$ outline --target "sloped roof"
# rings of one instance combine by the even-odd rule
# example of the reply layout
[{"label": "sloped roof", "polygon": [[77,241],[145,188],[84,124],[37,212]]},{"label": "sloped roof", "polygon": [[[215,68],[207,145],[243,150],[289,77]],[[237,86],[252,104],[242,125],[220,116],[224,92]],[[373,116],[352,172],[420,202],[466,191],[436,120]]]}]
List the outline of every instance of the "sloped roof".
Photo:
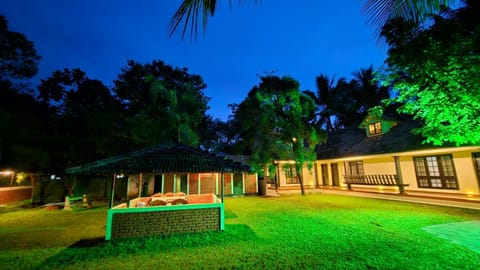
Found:
[{"label": "sloped roof", "polygon": [[156,173],[196,173],[219,172],[246,172],[251,171],[251,167],[244,163],[233,160],[229,158],[184,145],[177,145],[169,146],[162,145],[144,149],[124,155],[109,158],[67,169],[66,174],[111,174]]},{"label": "sloped roof", "polygon": [[417,122],[411,119],[398,120],[398,124],[393,127],[385,134],[368,137],[366,135],[365,129],[357,128],[348,128],[338,130],[328,135],[327,143],[317,146],[317,159],[327,159],[347,157],[351,156],[370,155],[391,153],[395,153],[439,147],[428,144],[422,144],[423,139],[419,136],[415,135],[410,131],[420,126]]}]

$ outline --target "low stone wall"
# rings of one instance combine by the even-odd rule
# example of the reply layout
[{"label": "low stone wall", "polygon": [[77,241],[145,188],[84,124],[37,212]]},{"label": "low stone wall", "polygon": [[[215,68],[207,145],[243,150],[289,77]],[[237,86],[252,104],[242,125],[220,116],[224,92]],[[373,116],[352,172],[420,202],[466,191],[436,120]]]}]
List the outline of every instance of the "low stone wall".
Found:
[{"label": "low stone wall", "polygon": [[197,204],[169,206],[157,206],[137,208],[113,208],[108,210],[106,230],[106,240],[159,235],[168,235],[180,233],[186,233],[206,231],[217,231],[224,230],[224,208],[223,203],[216,203],[212,204]]},{"label": "low stone wall", "polygon": [[10,187],[0,188],[0,204],[2,204],[32,199],[32,193],[33,187],[29,186],[25,187]]}]

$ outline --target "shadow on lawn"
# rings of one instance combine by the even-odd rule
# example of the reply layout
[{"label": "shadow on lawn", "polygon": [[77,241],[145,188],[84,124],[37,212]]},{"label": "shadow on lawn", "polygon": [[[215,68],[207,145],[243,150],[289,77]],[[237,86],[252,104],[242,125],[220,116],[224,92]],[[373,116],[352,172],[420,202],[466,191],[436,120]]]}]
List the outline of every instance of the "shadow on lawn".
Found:
[{"label": "shadow on lawn", "polygon": [[104,237],[97,237],[99,238],[82,239],[73,244],[68,247],[70,248],[86,248],[98,246],[105,245],[106,241]]},{"label": "shadow on lawn", "polygon": [[62,250],[39,264],[39,268],[51,267],[56,268],[66,265],[70,265],[86,261],[103,260],[110,258],[114,259],[119,256],[150,253],[169,252],[186,248],[223,246],[246,241],[252,241],[258,239],[255,233],[247,226],[243,224],[226,224],[224,231],[207,232],[150,237],[106,241],[102,238],[83,239]]}]

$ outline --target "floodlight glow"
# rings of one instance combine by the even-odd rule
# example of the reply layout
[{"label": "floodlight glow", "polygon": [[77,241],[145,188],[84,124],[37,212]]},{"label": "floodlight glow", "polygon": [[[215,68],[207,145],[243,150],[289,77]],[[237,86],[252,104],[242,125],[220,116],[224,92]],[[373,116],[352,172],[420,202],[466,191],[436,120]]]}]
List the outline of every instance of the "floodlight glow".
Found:
[{"label": "floodlight glow", "polygon": [[5,170],[7,171],[0,171],[0,175],[9,175],[14,174],[14,172],[9,170]]}]

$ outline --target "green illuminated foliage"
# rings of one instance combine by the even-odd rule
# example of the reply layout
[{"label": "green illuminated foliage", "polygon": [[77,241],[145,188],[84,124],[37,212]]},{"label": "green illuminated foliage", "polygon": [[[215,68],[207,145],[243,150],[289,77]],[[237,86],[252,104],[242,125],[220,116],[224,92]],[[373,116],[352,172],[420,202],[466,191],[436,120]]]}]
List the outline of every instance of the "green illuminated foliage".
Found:
[{"label": "green illuminated foliage", "polygon": [[400,112],[410,114],[423,122],[423,127],[414,131],[425,138],[425,142],[440,145],[448,143],[459,145],[480,143],[480,38],[480,22],[476,17],[474,10],[478,10],[478,0],[475,5],[465,7],[449,13],[443,17],[438,16],[430,28],[419,28],[400,20],[393,20],[384,28],[383,32],[390,46],[387,62],[388,66],[379,77],[385,84],[392,85],[396,94],[389,103],[401,103]]},{"label": "green illuminated foliage", "polygon": [[300,173],[304,166],[311,167],[312,162],[316,160],[315,147],[324,137],[322,132],[311,122],[315,117],[315,104],[312,98],[299,90],[299,82],[289,77],[263,76],[259,85],[254,87],[243,102],[238,105],[234,106],[234,113],[235,125],[239,134],[239,143],[244,149],[243,153],[251,155],[255,167],[261,175],[268,169],[272,177],[275,171],[274,160],[295,160],[297,175],[300,180],[302,194],[304,193],[303,184]]}]

